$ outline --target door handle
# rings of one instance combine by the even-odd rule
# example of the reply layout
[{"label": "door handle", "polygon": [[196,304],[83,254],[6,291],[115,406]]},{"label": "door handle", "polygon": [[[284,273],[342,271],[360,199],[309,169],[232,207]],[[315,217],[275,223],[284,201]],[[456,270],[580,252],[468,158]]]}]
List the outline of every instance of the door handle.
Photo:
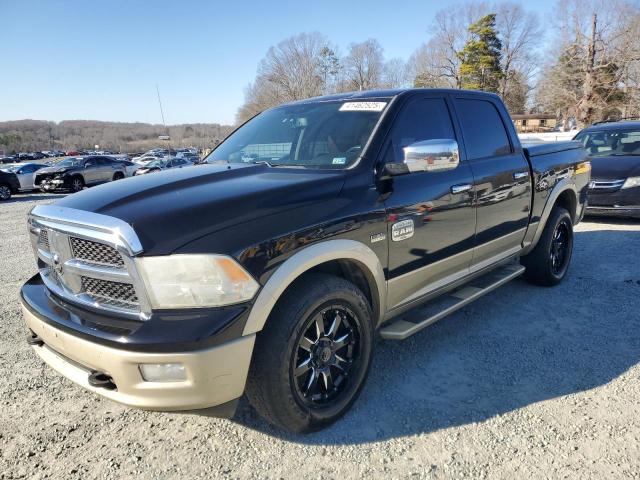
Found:
[{"label": "door handle", "polygon": [[513,178],[517,180],[520,179],[525,178],[529,176],[529,172],[528,171],[525,171],[521,172],[516,172],[513,174]]},{"label": "door handle", "polygon": [[465,192],[471,190],[474,186],[470,184],[459,184],[457,185],[451,186],[450,190],[452,194],[457,194]]}]

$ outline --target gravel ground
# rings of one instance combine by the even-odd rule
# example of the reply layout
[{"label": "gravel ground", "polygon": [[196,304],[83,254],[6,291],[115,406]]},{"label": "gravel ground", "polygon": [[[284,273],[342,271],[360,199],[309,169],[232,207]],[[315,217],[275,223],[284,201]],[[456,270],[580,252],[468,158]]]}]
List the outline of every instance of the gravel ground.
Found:
[{"label": "gravel ground", "polygon": [[45,367],[24,341],[25,333],[17,298],[19,287],[35,270],[25,226],[25,216],[34,203],[48,202],[52,197],[37,195],[19,197],[0,205],[0,379],[0,478],[213,478],[355,478],[359,477],[420,478],[640,478],[640,221],[584,222],[578,226],[573,262],[566,282],[555,288],[535,288],[518,279],[403,343],[378,342],[370,379],[352,411],[330,429],[308,436],[293,436],[280,433],[263,422],[247,405],[242,405],[236,420],[228,421],[191,414],[168,414],[132,410],[90,394]]}]

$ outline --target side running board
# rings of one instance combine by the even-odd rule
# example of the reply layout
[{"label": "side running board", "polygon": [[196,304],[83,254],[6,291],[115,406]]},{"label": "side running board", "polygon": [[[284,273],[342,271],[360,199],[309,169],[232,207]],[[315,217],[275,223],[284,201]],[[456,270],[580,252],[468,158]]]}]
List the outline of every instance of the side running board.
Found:
[{"label": "side running board", "polygon": [[458,288],[453,290],[399,316],[399,318],[380,330],[381,337],[388,340],[403,340],[481,297],[524,273],[525,268],[518,264],[510,264],[491,271]]}]

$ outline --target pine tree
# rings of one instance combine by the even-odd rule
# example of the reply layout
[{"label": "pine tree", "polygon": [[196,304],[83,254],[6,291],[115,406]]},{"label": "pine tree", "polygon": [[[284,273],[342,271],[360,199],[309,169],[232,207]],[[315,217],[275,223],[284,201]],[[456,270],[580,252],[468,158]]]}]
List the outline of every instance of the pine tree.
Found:
[{"label": "pine tree", "polygon": [[496,30],[496,14],[488,14],[469,26],[468,29],[470,36],[463,49],[457,54],[461,62],[459,70],[462,88],[498,92],[500,79],[504,76],[500,66],[502,45]]},{"label": "pine tree", "polygon": [[332,88],[332,82],[340,71],[340,62],[335,52],[327,46],[324,46],[319,53],[319,69],[323,84],[323,93],[328,94]]}]

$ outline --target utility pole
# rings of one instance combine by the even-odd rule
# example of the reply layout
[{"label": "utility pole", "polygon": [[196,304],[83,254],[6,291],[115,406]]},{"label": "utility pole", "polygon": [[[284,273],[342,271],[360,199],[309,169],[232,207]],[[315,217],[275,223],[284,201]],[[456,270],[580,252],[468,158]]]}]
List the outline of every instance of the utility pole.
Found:
[{"label": "utility pole", "polygon": [[162,121],[167,135],[169,138],[168,142],[168,146],[169,156],[171,156],[171,149],[170,144],[171,140],[168,128],[167,128],[163,111],[160,94],[159,91],[159,87],[157,83],[156,85],[157,97],[158,98],[159,106],[161,114]]}]

